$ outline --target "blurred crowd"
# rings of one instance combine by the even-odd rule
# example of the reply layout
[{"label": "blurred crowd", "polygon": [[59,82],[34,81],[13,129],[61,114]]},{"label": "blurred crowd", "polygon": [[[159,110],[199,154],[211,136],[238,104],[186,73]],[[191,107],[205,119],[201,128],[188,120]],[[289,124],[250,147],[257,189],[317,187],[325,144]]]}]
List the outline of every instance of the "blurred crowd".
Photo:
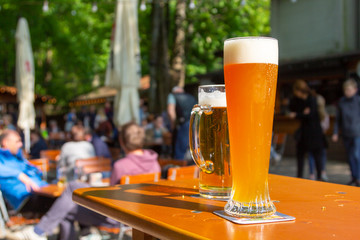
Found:
[{"label": "blurred crowd", "polygon": [[[17,127],[17,121],[18,113],[13,106],[8,107],[8,111],[0,117],[0,189],[9,208],[17,212],[32,212],[39,213],[43,216],[37,225],[14,231],[8,233],[8,239],[44,239],[56,226],[60,226],[60,239],[73,239],[75,235],[74,226],[75,221],[86,226],[108,225],[118,227],[118,223],[89,210],[85,211],[71,201],[72,192],[79,187],[90,186],[97,177],[93,174],[86,174],[77,163],[81,160],[93,160],[103,164],[102,160],[110,160],[108,170],[100,170],[100,179],[110,179],[110,185],[118,184],[122,176],[161,172],[169,168],[160,168],[159,158],[172,160],[187,161],[181,165],[186,165],[191,158],[189,151],[189,121],[192,107],[196,104],[195,98],[179,87],[175,87],[168,98],[167,109],[160,114],[153,114],[149,112],[145,101],[141,101],[140,110],[140,124],[133,122],[117,127],[113,121],[113,107],[110,101],[101,106],[84,106],[78,109],[72,108],[65,115],[58,117],[49,116],[47,120],[41,116],[37,116],[35,129],[30,130],[30,151],[25,151],[24,146],[25,139],[23,131]],[[49,183],[55,183],[59,186],[67,186],[62,195],[54,201],[50,201],[38,198],[37,191]],[[31,160],[42,160],[46,151],[57,151],[53,159],[45,158],[48,163],[52,161],[56,168],[50,166],[48,170],[43,170]]]},{"label": "blurred crowd", "polygon": [[[7,112],[0,118],[0,188],[10,206],[15,209],[22,209],[24,200],[30,198],[28,209],[36,210],[40,200],[33,198],[33,192],[52,181],[58,182],[65,178],[68,183],[66,190],[55,202],[42,209],[48,211],[37,225],[11,233],[8,239],[42,239],[60,223],[62,239],[70,239],[74,233],[73,224],[74,220],[89,225],[107,224],[113,226],[118,224],[105,217],[101,217],[92,211],[81,212],[78,205],[71,202],[71,194],[76,188],[89,186],[89,178],[82,179],[80,170],[76,166],[76,160],[96,157],[111,159],[111,171],[101,171],[102,178],[110,178],[110,184],[118,184],[121,176],[157,172],[161,171],[158,158],[166,158],[180,160],[190,160],[189,145],[189,122],[192,108],[197,102],[195,98],[179,87],[175,87],[168,97],[167,110],[160,114],[153,114],[148,111],[146,102],[141,101],[140,110],[140,124],[132,122],[118,128],[113,123],[113,107],[109,101],[102,106],[84,106],[79,109],[73,108],[60,118],[47,121],[37,118],[36,128],[30,133],[30,152],[23,152],[24,135],[17,125],[17,114],[14,107],[9,107]],[[293,86],[293,95],[288,105],[287,117],[299,120],[300,126],[294,133],[296,144],[297,177],[303,178],[306,156],[309,162],[309,179],[327,181],[326,165],[328,141],[326,137],[330,126],[329,116],[325,108],[325,99],[310,88],[304,80],[298,79]],[[351,172],[349,185],[360,186],[360,123],[360,99],[357,82],[353,79],[347,79],[343,85],[344,95],[339,101],[331,139],[335,142],[342,138],[347,154],[349,167]],[[25,159],[38,159],[45,149],[59,149],[59,154],[56,159],[56,171],[54,179],[44,179],[42,173]],[[270,158],[278,162],[281,158],[273,144]]]},{"label": "blurred crowd", "polygon": [[[303,80],[299,79],[293,85],[293,93],[286,105],[284,112],[289,118],[298,119],[301,123],[300,127],[295,131],[294,136],[296,143],[297,177],[304,177],[305,158],[309,160],[309,179],[328,181],[326,170],[327,148],[330,140],[325,136],[329,134],[330,122],[330,117],[326,110],[326,105],[324,97],[317,93]],[[189,149],[189,137],[188,133],[191,110],[196,101],[193,96],[185,92],[183,88],[174,87],[167,100],[167,109],[159,114],[149,113],[147,102],[141,99],[139,110],[140,126],[145,130],[145,148],[152,149],[162,158],[168,158],[180,160],[191,160]],[[61,118],[50,118],[47,122],[37,116],[35,129],[31,131],[31,148],[28,154],[29,158],[39,158],[41,149],[59,149],[73,137],[71,131],[74,126],[83,127],[86,133],[103,142],[110,148],[121,148],[118,140],[119,130],[113,122],[113,107],[110,101],[104,104],[99,106],[83,106],[77,109],[73,108]],[[339,100],[333,135],[330,139],[335,142],[342,138],[348,157],[349,166],[352,173],[350,184],[359,185],[360,147],[357,137],[360,136],[360,131],[357,122],[357,112],[359,108],[356,101],[358,94],[357,82],[353,79],[348,79],[343,85],[344,97]],[[8,110],[0,119],[0,132],[6,129],[18,131],[24,142],[22,131],[16,127],[17,113],[15,106],[9,105]],[[282,152],[278,154],[275,143],[273,143],[270,157],[276,163],[280,161]]]},{"label": "blurred crowd", "polygon": [[[110,148],[121,148],[118,140],[119,128],[115,126],[113,119],[114,112],[113,107],[111,102],[107,102],[101,105],[82,106],[78,108],[72,108],[62,116],[37,116],[35,128],[31,130],[30,152],[27,153],[27,157],[35,159],[40,157],[40,151],[46,149],[59,149],[72,138],[71,133],[71,129],[75,126],[83,127],[86,131],[99,138]],[[191,159],[188,147],[188,136],[187,132],[188,126],[188,121],[182,122],[186,113],[186,119],[190,118],[191,107],[196,103],[196,99],[189,94],[183,92],[183,88],[175,88],[173,93],[169,95],[170,101],[166,110],[159,114],[154,114],[149,112],[147,102],[141,99],[139,109],[140,126],[145,130],[145,147],[153,150],[158,153],[161,158],[174,158],[180,160],[187,160]],[[22,130],[17,127],[18,110],[10,103],[6,112],[0,115],[0,133],[7,129],[18,131],[24,143],[24,135]],[[192,101],[188,102],[184,114],[182,105],[189,96]],[[176,100],[175,96],[185,96],[184,100]],[[183,125],[183,129],[179,128]]]},{"label": "blurred crowd", "polygon": [[[287,101],[282,110],[289,118],[296,119],[300,122],[300,126],[293,134],[296,144],[297,177],[304,178],[304,173],[305,161],[307,156],[309,169],[309,179],[315,180],[325,181],[329,180],[326,173],[327,151],[329,145],[329,141],[338,142],[341,138],[345,148],[349,167],[351,174],[348,185],[360,186],[360,124],[358,124],[360,120],[360,98],[358,90],[358,84],[355,79],[350,78],[343,82],[343,90],[344,96],[338,100],[334,122],[333,129],[330,129],[330,116],[326,109],[325,98],[309,87],[305,80],[299,79],[293,84],[292,93],[292,97]],[[273,150],[271,156],[275,163],[280,160],[279,155]],[[330,139],[326,135],[331,135]]]},{"label": "blurred crowd", "polygon": [[[174,149],[173,134],[177,128],[176,112],[172,123],[166,110],[161,114],[153,114],[148,111],[146,102],[141,101],[140,112],[140,125],[132,122],[119,127],[115,126],[113,119],[113,106],[109,101],[100,106],[84,106],[77,109],[72,107],[64,116],[48,116],[47,122],[44,118],[36,118],[36,125],[30,134],[30,152],[24,151],[24,145],[25,139],[23,131],[17,127],[17,121],[18,113],[13,106],[9,107],[7,112],[0,117],[0,187],[9,209],[25,214],[29,212],[43,215],[39,224],[16,231],[8,232],[7,239],[44,239],[56,226],[60,226],[60,239],[74,239],[74,222],[76,221],[86,226],[79,228],[81,232],[89,226],[107,225],[113,227],[118,227],[118,223],[90,211],[85,211],[71,201],[72,192],[77,188],[89,186],[96,179],[94,174],[85,174],[77,164],[78,160],[94,159],[99,162],[106,158],[111,160],[110,171],[101,171],[101,179],[110,179],[110,184],[118,184],[122,175],[132,175],[162,171],[158,162],[159,158],[173,158]],[[47,199],[39,199],[35,192],[49,183],[56,183],[60,186],[66,186],[65,192],[54,202]],[[57,150],[58,154],[52,161],[56,162],[55,169],[49,168],[45,179],[44,173],[35,167],[30,159],[38,160],[43,158],[42,152]],[[188,137],[187,137],[182,155],[178,160],[185,160],[185,154],[188,150]],[[176,105],[173,101],[173,106],[175,111]]]}]

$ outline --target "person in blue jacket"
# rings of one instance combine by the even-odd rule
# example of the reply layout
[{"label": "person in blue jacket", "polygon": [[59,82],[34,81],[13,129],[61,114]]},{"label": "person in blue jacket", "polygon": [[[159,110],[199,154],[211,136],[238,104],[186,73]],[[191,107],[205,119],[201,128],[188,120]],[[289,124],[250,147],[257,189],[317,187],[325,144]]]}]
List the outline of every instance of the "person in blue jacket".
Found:
[{"label": "person in blue jacket", "polygon": [[40,170],[30,163],[23,157],[21,148],[23,146],[20,135],[14,130],[5,130],[0,136],[0,189],[2,192],[6,201],[17,211],[31,195],[33,190],[37,190],[41,187],[48,184],[41,179],[42,174]]},{"label": "person in blue jacket", "polygon": [[335,124],[334,125],[332,140],[335,142],[337,142],[339,138],[339,133],[341,137],[342,137],[346,152],[351,173],[351,179],[348,185],[360,186],[360,97],[358,93],[358,84],[354,79],[350,78],[343,83],[343,88],[344,96],[339,100],[338,105]]}]

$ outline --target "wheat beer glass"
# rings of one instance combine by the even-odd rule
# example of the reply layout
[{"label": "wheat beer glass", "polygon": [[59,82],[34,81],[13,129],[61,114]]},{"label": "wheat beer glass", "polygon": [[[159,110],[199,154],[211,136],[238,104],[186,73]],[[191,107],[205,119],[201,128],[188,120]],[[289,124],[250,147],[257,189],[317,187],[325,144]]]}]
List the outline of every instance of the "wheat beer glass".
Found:
[{"label": "wheat beer glass", "polygon": [[270,215],[275,212],[275,207],[270,199],[268,187],[268,175],[274,108],[278,67],[278,44],[277,39],[261,37],[247,37],[243,38],[234,38],[226,40],[224,44],[224,70],[228,116],[230,146],[231,168],[233,180],[231,198],[227,203],[224,210],[227,214],[239,217],[258,217]]},{"label": "wheat beer glass", "polygon": [[199,192],[202,197],[219,199],[224,198],[229,199],[231,191],[231,181],[230,168],[228,128],[225,89],[225,85],[205,85],[199,87],[199,91],[198,95],[199,103],[193,107],[190,120],[189,139],[192,158],[201,170],[199,178]]}]

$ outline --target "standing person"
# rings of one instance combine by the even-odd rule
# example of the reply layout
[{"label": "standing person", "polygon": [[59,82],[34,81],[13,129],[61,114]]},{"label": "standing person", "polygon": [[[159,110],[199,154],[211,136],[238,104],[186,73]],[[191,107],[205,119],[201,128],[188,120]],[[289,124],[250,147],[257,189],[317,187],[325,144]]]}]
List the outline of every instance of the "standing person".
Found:
[{"label": "standing person", "polygon": [[[74,226],[74,221],[78,221],[82,226],[97,226],[104,225],[110,227],[118,226],[119,223],[113,220],[81,206],[72,201],[72,192],[78,188],[89,187],[87,183],[76,181],[72,181],[68,186],[60,197],[54,203],[48,212],[42,217],[37,225],[28,227],[18,231],[8,233],[7,239],[16,240],[46,240],[46,234],[52,233],[55,228],[60,224],[60,240],[71,240],[76,239],[76,234]],[[143,147],[145,135],[143,129],[135,123],[129,123],[123,126],[119,139],[122,147],[127,156],[121,159],[116,162],[112,171],[110,185],[118,184],[123,175],[130,175],[160,172],[160,166],[157,160],[157,154],[150,150],[144,150]]]},{"label": "standing person", "polygon": [[98,109],[97,114],[95,120],[95,125],[94,123],[96,133],[103,141],[108,142],[112,142],[113,138],[113,127],[107,116],[106,116],[104,107],[102,107]]},{"label": "standing person", "polygon": [[95,152],[94,148],[91,143],[85,140],[85,131],[83,127],[75,125],[71,130],[71,135],[72,141],[67,142],[61,147],[60,158],[58,162],[58,169],[59,177],[66,177],[67,181],[76,180],[75,171],[75,161],[78,159],[94,157],[95,156]]},{"label": "standing person", "polygon": [[65,122],[65,126],[64,128],[65,132],[70,132],[72,127],[74,126],[77,120],[76,111],[76,109],[74,108],[72,108],[69,113],[67,113],[64,117]]},{"label": "standing person", "polygon": [[[18,111],[15,107],[15,106],[11,104],[8,106],[8,110],[7,112],[11,117],[13,123],[17,123],[18,119],[18,115],[19,115]],[[13,129],[11,130],[15,130],[17,129]]]},{"label": "standing person", "polygon": [[293,87],[294,98],[292,100],[290,104],[290,109],[291,111],[289,115],[292,118],[296,118],[301,120],[301,124],[295,135],[296,135],[297,147],[296,145],[297,165],[297,177],[302,178],[303,176],[304,162],[305,154],[310,152],[314,156],[317,173],[317,179],[321,181],[321,161],[322,153],[324,146],[324,142],[323,135],[320,123],[319,115],[317,107],[316,97],[312,95],[310,90],[306,82],[302,80],[297,80]]},{"label": "standing person", "polygon": [[360,97],[357,93],[358,89],[356,81],[352,79],[349,79],[344,82],[343,86],[344,96],[339,100],[338,106],[332,139],[334,142],[338,142],[339,134],[342,136],[345,147],[348,157],[348,161],[351,172],[351,176],[352,178],[348,185],[353,185],[360,186]]},{"label": "standing person", "polygon": [[184,160],[185,154],[189,147],[189,127],[191,111],[193,106],[197,103],[195,98],[191,94],[185,93],[183,88],[176,86],[168,96],[167,110],[170,120],[171,124],[171,128],[173,135],[173,154],[175,159],[180,160]]},{"label": "standing person", "polygon": [[89,125],[92,130],[96,129],[95,128],[95,120],[97,113],[96,107],[95,105],[91,105],[89,111]]},{"label": "standing person", "polygon": [[49,137],[49,147],[52,148],[59,148],[65,141],[66,137],[64,133],[60,128],[56,120],[50,120],[49,123],[49,127],[48,131]]},{"label": "standing person", "polygon": [[5,198],[12,208],[17,209],[23,205],[28,197],[32,197],[32,190],[38,190],[42,186],[46,185],[48,184],[41,179],[42,174],[40,170],[31,164],[23,157],[21,147],[23,146],[20,135],[16,131],[7,129],[0,136],[0,142],[1,146],[0,151],[0,189],[4,195]]},{"label": "standing person", "polygon": [[48,129],[49,134],[54,133],[59,133],[61,130],[58,125],[57,121],[55,120],[50,120],[49,123],[49,131]]},{"label": "standing person", "polygon": [[[326,135],[325,135],[330,126],[330,118],[325,108],[326,104],[325,103],[325,98],[317,93],[316,97],[318,106],[318,111],[320,120],[320,124],[323,132],[324,143],[325,147],[324,147],[322,152],[321,171],[321,176],[322,180],[327,181],[329,180],[326,173],[326,165],[327,155],[326,150],[328,143],[327,145]],[[315,180],[314,167],[314,158],[313,156],[310,152],[308,156],[309,160],[309,178],[313,180]]]},{"label": "standing person", "polygon": [[108,120],[109,120],[112,125],[113,123],[113,107],[111,103],[112,102],[106,101],[108,102],[105,102],[104,106],[104,110]]},{"label": "standing person", "polygon": [[83,126],[86,128],[89,128],[90,126],[90,119],[89,112],[87,106],[82,106],[80,112],[78,112],[77,117],[78,121],[81,121]]}]

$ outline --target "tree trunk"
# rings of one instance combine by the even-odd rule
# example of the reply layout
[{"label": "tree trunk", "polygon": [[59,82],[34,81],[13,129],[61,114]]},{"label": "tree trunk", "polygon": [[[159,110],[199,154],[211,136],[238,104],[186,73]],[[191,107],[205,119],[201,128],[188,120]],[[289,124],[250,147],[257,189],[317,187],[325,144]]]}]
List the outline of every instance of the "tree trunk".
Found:
[{"label": "tree trunk", "polygon": [[171,70],[172,84],[184,87],[185,83],[185,31],[186,11],[186,0],[178,0],[176,5],[175,28],[176,35],[175,36],[175,40],[173,52],[174,54],[173,56]]},{"label": "tree trunk", "polygon": [[169,67],[168,48],[165,11],[167,5],[162,1],[158,0],[154,0],[152,4],[152,44],[150,58],[150,73],[151,83],[149,95],[149,108],[150,112],[155,113],[160,113],[166,109],[167,101],[167,96],[169,92],[170,88],[169,79]]}]

